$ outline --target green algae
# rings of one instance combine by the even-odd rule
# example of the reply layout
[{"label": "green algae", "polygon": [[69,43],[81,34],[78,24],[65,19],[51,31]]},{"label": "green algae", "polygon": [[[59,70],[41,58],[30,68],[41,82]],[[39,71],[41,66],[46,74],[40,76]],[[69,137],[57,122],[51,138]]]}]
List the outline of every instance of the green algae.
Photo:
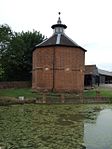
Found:
[{"label": "green algae", "polygon": [[108,107],[111,107],[111,105],[72,105],[74,104],[68,105],[36,105],[33,104],[29,105],[21,105],[5,106],[1,106],[0,109],[0,147],[9,149],[58,149],[56,148],[62,149],[66,148],[67,149],[82,149],[82,145],[84,142],[84,124],[87,123],[95,123],[95,122],[100,110],[104,109]]}]

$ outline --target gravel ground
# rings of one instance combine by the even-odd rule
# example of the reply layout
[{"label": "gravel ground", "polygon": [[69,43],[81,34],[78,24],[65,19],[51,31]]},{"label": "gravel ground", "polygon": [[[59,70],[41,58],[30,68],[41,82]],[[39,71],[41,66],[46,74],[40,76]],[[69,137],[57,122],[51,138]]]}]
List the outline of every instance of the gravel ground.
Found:
[{"label": "gravel ground", "polygon": [[103,87],[112,89],[112,84],[101,84],[100,87]]}]

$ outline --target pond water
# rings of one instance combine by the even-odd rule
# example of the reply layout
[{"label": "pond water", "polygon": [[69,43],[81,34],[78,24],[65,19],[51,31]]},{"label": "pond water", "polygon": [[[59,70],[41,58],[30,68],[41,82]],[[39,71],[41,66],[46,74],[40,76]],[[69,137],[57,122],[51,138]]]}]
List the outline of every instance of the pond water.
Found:
[{"label": "pond water", "polygon": [[112,149],[112,105],[104,105],[106,104],[100,105],[101,104],[96,105],[92,104],[84,105],[71,105],[73,104],[68,105],[64,104],[58,105],[41,105],[31,104],[29,105],[24,105],[2,106],[0,108],[0,149],[86,149]]},{"label": "pond water", "polygon": [[101,110],[98,114],[95,121],[93,122],[95,123],[84,123],[84,141],[86,145],[86,148],[89,149],[111,149],[112,147],[112,109],[103,109],[105,110]]}]

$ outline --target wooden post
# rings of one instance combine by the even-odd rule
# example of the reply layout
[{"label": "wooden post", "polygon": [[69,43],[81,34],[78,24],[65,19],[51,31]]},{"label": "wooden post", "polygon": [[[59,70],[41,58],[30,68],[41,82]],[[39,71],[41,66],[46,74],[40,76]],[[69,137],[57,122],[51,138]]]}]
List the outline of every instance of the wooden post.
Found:
[{"label": "wooden post", "polygon": [[99,99],[100,99],[101,95],[100,97],[100,91],[97,90],[96,93],[96,98]]},{"label": "wooden post", "polygon": [[46,103],[46,94],[44,93],[43,92],[42,103]]},{"label": "wooden post", "polygon": [[61,94],[61,103],[64,103],[65,101],[65,99],[64,94]]},{"label": "wooden post", "polygon": [[84,103],[83,93],[80,93],[79,96],[82,104],[83,103]]}]

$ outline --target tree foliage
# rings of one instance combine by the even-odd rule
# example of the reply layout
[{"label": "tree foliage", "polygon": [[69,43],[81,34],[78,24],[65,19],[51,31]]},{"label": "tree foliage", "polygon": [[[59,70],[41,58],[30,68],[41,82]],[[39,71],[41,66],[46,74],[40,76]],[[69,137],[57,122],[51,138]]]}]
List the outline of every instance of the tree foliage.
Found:
[{"label": "tree foliage", "polygon": [[7,25],[1,25],[0,28],[0,62],[4,71],[3,79],[6,81],[19,80],[31,80],[32,61],[32,50],[36,44],[38,44],[44,40],[44,36],[41,33],[34,30],[32,31],[34,32],[27,31],[29,32],[24,32],[22,31],[21,33],[13,32],[9,26]]},{"label": "tree foliage", "polygon": [[1,80],[4,73],[4,71],[1,64],[0,65],[0,78]]}]

